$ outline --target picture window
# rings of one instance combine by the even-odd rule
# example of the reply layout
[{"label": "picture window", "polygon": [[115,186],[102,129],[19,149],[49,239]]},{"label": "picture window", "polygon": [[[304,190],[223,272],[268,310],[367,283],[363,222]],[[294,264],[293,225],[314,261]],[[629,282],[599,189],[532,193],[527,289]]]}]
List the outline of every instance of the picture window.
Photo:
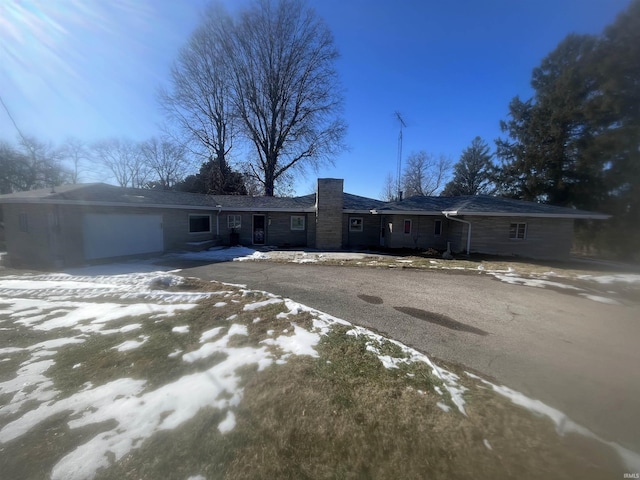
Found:
[{"label": "picture window", "polygon": [[189,214],[189,233],[207,233],[211,231],[211,219],[210,215]]}]

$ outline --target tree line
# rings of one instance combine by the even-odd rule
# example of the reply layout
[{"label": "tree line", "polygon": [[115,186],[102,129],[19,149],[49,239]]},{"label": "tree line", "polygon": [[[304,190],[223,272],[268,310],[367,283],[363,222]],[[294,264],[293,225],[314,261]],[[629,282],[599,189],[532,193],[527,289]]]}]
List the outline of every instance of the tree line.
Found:
[{"label": "tree line", "polygon": [[[138,142],[117,138],[104,140],[88,145],[78,140],[67,141],[59,148],[33,138],[20,136],[16,145],[5,142],[0,146],[1,192],[30,189],[68,181],[79,181],[81,167],[110,172],[119,185],[146,188],[166,188],[213,194],[263,194],[268,196],[290,192],[291,180],[296,173],[329,162],[344,148],[343,139],[347,128],[341,116],[343,98],[335,64],[338,54],[331,32],[320,17],[301,0],[255,0],[232,15],[219,3],[210,3],[200,23],[179,53],[171,68],[168,85],[160,88],[158,99],[166,117],[165,138]],[[198,172],[189,176],[186,172],[199,165]]]},{"label": "tree line", "polygon": [[88,143],[76,138],[69,138],[59,145],[43,141],[31,136],[19,135],[16,144],[0,140],[0,193],[46,188],[66,183],[76,183],[103,176],[112,176],[121,187],[179,189],[187,179],[184,175],[190,161],[183,148],[173,143],[153,137],[145,141],[137,142],[127,139],[114,138]]},{"label": "tree line", "polygon": [[[494,152],[485,141],[476,137],[454,165],[423,152],[414,153],[408,157],[401,181],[405,195],[462,195],[491,194],[573,208],[596,211],[612,215],[608,222],[582,222],[577,225],[578,237],[584,247],[605,250],[623,257],[638,257],[637,248],[640,243],[640,0],[632,0],[628,8],[598,35],[569,34],[533,71],[531,82],[534,92],[531,98],[514,97],[508,107],[508,118],[499,122],[503,136],[495,140]],[[382,198],[397,197],[390,186],[395,179],[388,176]],[[452,169],[454,174],[447,184],[442,181],[443,174],[448,177]]]}]

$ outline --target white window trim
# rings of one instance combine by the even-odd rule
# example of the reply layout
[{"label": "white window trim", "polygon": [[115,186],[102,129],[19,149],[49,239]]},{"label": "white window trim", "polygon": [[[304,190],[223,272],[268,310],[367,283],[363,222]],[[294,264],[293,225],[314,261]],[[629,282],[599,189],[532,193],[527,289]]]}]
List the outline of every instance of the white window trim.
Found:
[{"label": "white window trim", "polygon": [[[509,226],[509,239],[513,241],[521,241],[526,240],[527,236],[528,227],[526,222],[511,222]],[[522,237],[519,237],[518,234],[521,225],[524,225],[524,232]],[[515,237],[511,237],[511,229],[512,225],[516,225],[515,233]]]},{"label": "white window trim", "polygon": [[[291,215],[290,220],[290,230],[293,231],[304,231],[306,226],[306,219],[304,215]],[[301,227],[296,225],[294,228],[294,219],[300,219],[302,220],[301,225]]]},{"label": "white window trim", "polygon": [[241,215],[237,214],[229,214],[227,217],[227,227],[230,229],[240,229],[241,227],[242,222]]},{"label": "white window trim", "polygon": [[[211,215],[209,214],[188,214],[188,228],[189,234],[200,234],[211,233],[212,231],[212,222]],[[199,231],[195,232],[191,231],[191,218],[194,217],[208,217],[209,219],[209,230],[205,231]]]},{"label": "white window trim", "polygon": [[[403,233],[406,235],[411,235],[412,231],[412,219],[404,219],[403,222]],[[409,232],[406,232],[405,229],[406,222],[409,222]]]},{"label": "white window trim", "polygon": [[[363,217],[349,217],[349,232],[363,232]],[[353,220],[359,220],[360,225],[359,228],[353,228],[352,221]]]}]

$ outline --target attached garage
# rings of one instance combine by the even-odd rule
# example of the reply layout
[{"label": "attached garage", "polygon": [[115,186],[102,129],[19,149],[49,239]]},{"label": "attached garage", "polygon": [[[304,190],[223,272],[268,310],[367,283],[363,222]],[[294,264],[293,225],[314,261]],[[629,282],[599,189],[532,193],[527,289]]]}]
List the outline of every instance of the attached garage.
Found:
[{"label": "attached garage", "polygon": [[164,250],[163,235],[162,215],[130,214],[96,214],[88,213],[83,215],[83,232],[84,256],[86,260],[92,260],[123,256],[162,252]]}]

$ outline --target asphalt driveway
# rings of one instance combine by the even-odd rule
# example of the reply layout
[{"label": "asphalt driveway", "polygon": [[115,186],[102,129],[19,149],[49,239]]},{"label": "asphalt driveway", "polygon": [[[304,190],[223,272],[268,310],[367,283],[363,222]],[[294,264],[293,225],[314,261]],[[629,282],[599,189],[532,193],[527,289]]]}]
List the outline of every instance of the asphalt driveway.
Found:
[{"label": "asphalt driveway", "polygon": [[608,305],[550,290],[505,284],[487,275],[436,271],[287,264],[263,262],[227,262],[185,269],[183,275],[240,284],[285,296],[356,324],[375,329],[434,357],[463,365],[564,412],[605,439],[615,441],[632,450],[640,453],[640,306]]}]

